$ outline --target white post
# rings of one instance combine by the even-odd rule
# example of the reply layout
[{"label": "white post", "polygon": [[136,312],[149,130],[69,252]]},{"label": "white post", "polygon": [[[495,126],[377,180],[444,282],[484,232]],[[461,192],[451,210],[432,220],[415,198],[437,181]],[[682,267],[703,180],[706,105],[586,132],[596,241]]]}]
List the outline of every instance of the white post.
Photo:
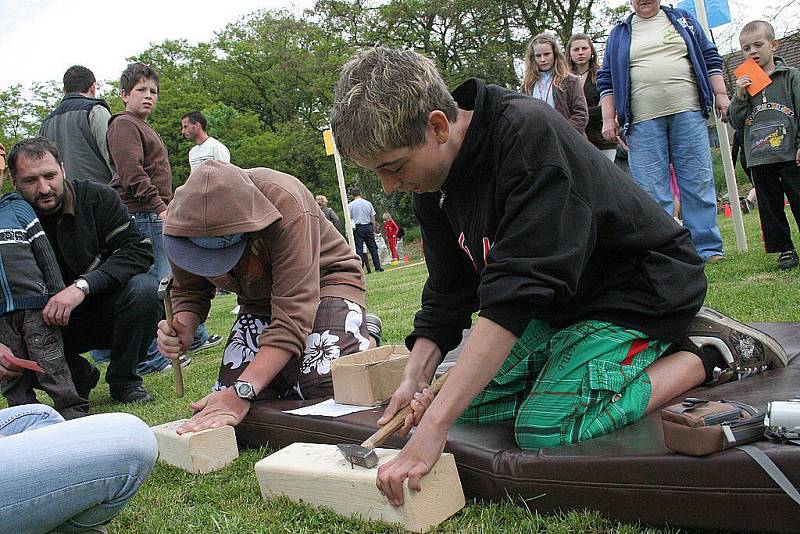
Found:
[{"label": "white post", "polygon": [[355,245],[352,224],[349,212],[348,203],[348,198],[346,190],[342,166],[341,159],[333,134],[332,128],[328,127],[331,131],[331,136],[333,147],[333,152],[337,174],[339,189],[342,205],[346,235],[351,247],[355,252]]},{"label": "white post", "polygon": [[[735,169],[730,150],[730,143],[726,124],[714,113],[717,134],[719,141],[721,154],[731,210],[733,219],[737,250],[741,252],[747,251],[747,245],[735,174]],[[699,22],[710,39],[710,34],[704,0],[694,0]]]}]

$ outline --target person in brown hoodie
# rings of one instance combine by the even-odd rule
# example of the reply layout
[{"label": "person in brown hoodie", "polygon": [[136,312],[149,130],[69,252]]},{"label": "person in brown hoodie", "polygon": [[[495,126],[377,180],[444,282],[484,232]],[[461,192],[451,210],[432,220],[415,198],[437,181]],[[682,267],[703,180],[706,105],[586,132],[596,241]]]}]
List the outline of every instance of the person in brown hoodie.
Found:
[{"label": "person in brown hoodie", "polygon": [[163,320],[159,325],[158,342],[160,352],[173,360],[190,345],[195,327],[207,315],[216,287],[237,293],[240,312],[228,338],[218,379],[211,394],[192,405],[196,416],[177,430],[181,433],[242,421],[254,399],[281,398],[309,399],[331,396],[330,364],[335,358],[375,346],[368,337],[380,334],[380,319],[365,314],[365,284],[359,258],[321,211],[310,191],[293,176],[265,168],[243,170],[229,163],[210,161],[202,163],[178,190],[168,208],[164,232],[165,247],[175,279],[171,297],[174,313],[172,325]]}]

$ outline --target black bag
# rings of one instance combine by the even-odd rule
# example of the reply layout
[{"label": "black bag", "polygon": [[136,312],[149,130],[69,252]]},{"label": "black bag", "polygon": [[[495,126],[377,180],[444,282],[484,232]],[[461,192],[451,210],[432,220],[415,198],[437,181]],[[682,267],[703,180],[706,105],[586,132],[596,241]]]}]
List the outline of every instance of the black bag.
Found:
[{"label": "black bag", "polygon": [[403,228],[398,225],[398,231],[397,236],[398,240],[403,238],[405,234],[405,232]]}]

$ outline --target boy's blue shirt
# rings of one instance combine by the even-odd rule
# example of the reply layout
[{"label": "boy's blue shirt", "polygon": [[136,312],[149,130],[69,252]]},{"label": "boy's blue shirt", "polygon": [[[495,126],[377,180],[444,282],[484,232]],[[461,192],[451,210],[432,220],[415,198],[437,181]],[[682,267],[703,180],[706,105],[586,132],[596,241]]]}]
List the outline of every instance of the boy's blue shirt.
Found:
[{"label": "boy's blue shirt", "polygon": [[[622,131],[626,131],[632,120],[630,97],[630,51],[633,14],[630,14],[613,28],[607,41],[604,55],[603,66],[597,74],[597,86],[601,99],[605,96],[613,94],[617,113],[617,119]],[[713,92],[710,81],[711,75],[722,75],[723,62],[714,43],[709,40],[699,23],[689,12],[681,9],[661,6],[669,20],[685,41],[697,84],[700,106],[705,117],[709,116],[713,107]],[[608,52],[613,50],[617,53],[613,56]]]},{"label": "boy's blue shirt", "polygon": [[786,65],[782,59],[775,56],[775,70],[770,75],[772,83],[756,95],[741,99],[735,96],[729,108],[730,123],[735,129],[743,131],[743,145],[749,167],[793,161],[800,144],[800,70]]}]

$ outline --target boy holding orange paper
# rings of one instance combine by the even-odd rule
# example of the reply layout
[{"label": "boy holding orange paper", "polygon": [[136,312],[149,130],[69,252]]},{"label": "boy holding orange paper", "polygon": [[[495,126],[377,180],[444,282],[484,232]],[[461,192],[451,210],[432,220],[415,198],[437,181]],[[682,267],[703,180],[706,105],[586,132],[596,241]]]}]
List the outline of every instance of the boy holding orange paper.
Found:
[{"label": "boy holding orange paper", "polygon": [[789,224],[784,209],[784,193],[788,199],[796,221],[800,226],[800,124],[797,117],[800,112],[800,71],[787,65],[773,54],[777,48],[773,27],[766,21],[752,21],[744,26],[740,35],[740,42],[745,58],[754,61],[769,81],[766,85],[760,79],[762,73],[737,70],[736,90],[729,111],[732,127],[744,130],[744,148],[752,174],[758,200],[759,212],[767,253],[779,253],[778,264],[780,269],[786,270],[798,267],[798,256],[791,239]]}]

